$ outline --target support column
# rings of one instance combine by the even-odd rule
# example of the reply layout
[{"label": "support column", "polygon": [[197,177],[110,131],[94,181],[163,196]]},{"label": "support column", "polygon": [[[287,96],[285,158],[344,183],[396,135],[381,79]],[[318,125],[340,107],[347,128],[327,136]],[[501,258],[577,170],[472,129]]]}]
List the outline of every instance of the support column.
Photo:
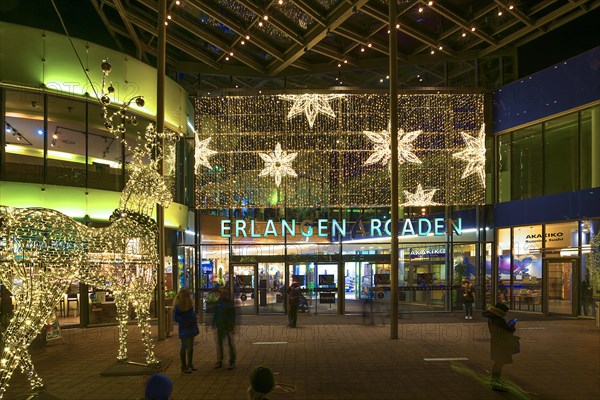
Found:
[{"label": "support column", "polygon": [[[158,5],[158,28],[157,81],[157,124],[156,128],[159,133],[164,133],[164,116],[165,70],[166,48],[166,0],[159,0]],[[158,204],[157,209],[158,241],[158,254],[159,260],[157,272],[157,287],[158,291],[157,296],[158,324],[158,341],[166,340],[165,288],[164,283],[165,259],[164,207]],[[161,158],[159,162],[159,173],[163,176],[163,159]],[[161,148],[164,149],[164,139],[162,139]]]},{"label": "support column", "polygon": [[397,5],[396,1],[389,1],[389,77],[390,119],[391,151],[391,251],[391,278],[390,339],[398,339],[398,273],[399,269],[398,258],[398,229],[399,209],[398,205],[399,201],[398,174],[398,113],[397,106],[398,102],[397,83],[398,78],[397,63],[397,31],[396,27],[397,13]]}]

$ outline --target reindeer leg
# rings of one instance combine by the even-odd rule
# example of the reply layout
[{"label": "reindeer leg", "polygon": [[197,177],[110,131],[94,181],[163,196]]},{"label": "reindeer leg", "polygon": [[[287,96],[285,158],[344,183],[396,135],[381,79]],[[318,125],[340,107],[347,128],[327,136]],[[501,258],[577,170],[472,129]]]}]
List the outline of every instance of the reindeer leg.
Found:
[{"label": "reindeer leg", "polygon": [[117,312],[117,317],[119,329],[119,349],[118,353],[117,360],[123,362],[127,360],[127,341],[128,329],[127,324],[129,319],[128,310],[128,300],[126,296],[120,293],[115,293],[115,301]]},{"label": "reindeer leg", "polygon": [[133,302],[136,304],[136,310],[138,321],[138,325],[140,330],[146,353],[146,363],[150,365],[159,363],[154,352],[154,344],[151,337],[151,328],[149,322],[150,317],[149,306],[151,293]]}]

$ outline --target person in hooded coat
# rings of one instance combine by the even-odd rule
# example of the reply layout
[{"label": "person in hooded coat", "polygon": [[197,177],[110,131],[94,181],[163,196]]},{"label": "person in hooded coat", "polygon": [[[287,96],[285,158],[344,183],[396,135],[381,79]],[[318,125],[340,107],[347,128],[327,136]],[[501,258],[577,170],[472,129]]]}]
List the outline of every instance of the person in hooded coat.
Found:
[{"label": "person in hooded coat", "polygon": [[494,306],[492,306],[482,313],[483,317],[488,318],[488,326],[490,334],[490,340],[491,358],[494,362],[492,372],[492,376],[491,385],[494,390],[504,390],[503,385],[500,379],[502,369],[505,364],[512,364],[512,355],[515,349],[513,335],[515,331],[515,325],[516,320],[511,320],[508,324],[505,317],[509,309],[504,303],[498,303]]}]

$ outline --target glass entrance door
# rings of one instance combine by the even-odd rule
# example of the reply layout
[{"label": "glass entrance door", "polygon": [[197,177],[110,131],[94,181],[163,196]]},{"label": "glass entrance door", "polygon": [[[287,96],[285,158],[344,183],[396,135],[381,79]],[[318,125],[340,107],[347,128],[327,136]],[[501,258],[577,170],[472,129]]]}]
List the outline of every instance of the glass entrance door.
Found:
[{"label": "glass entrance door", "polygon": [[286,292],[285,280],[284,263],[258,263],[258,313],[284,313],[284,303]]},{"label": "glass entrance door", "polygon": [[338,301],[338,264],[327,264],[317,264],[316,269],[316,280],[315,284],[316,290],[316,294],[315,298],[316,302],[316,313],[336,313]]},{"label": "glass entrance door", "polygon": [[239,314],[255,314],[257,311],[257,304],[256,299],[257,295],[256,290],[256,270],[257,266],[255,265],[233,265],[234,303]]},{"label": "glass entrance door", "polygon": [[544,275],[546,278],[546,295],[547,313],[560,314],[573,315],[573,275],[575,260],[546,260],[546,271]]}]

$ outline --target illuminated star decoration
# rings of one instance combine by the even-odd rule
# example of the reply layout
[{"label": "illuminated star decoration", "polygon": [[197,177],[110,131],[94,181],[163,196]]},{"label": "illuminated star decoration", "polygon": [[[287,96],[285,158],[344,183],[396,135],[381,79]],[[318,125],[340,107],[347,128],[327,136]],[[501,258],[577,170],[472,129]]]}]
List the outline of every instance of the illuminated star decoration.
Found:
[{"label": "illuminated star decoration", "polygon": [[210,136],[206,139],[202,140],[199,139],[198,134],[196,134],[195,139],[195,164],[194,169],[197,174],[200,166],[203,165],[210,169],[212,168],[208,160],[209,157],[217,153],[217,151],[212,150],[208,148],[211,138]]},{"label": "illuminated star decoration", "polygon": [[331,118],[335,119],[336,115],[328,102],[336,98],[341,98],[345,96],[344,94],[304,94],[300,95],[281,95],[280,97],[286,100],[294,102],[287,116],[288,120],[303,113],[306,115],[310,128],[312,128],[316,120],[318,114],[321,113]]},{"label": "illuminated star decoration", "polygon": [[400,205],[403,206],[409,206],[420,207],[427,206],[435,205],[439,204],[432,201],[433,197],[435,193],[438,189],[433,189],[423,190],[422,185],[419,183],[415,192],[416,193],[411,193],[405,190],[403,191],[405,196],[406,202]]},{"label": "illuminated star decoration", "polygon": [[464,132],[460,132],[467,146],[466,149],[453,154],[453,157],[458,158],[468,163],[461,177],[463,179],[475,173],[478,174],[483,186],[485,187],[485,124],[482,124],[478,136],[474,137]]},{"label": "illuminated star decoration", "polygon": [[[388,164],[391,158],[391,145],[390,124],[387,129],[380,132],[364,131],[363,132],[374,144],[374,152],[367,160],[364,165],[370,165],[380,163],[384,165]],[[398,160],[400,165],[406,162],[421,164],[421,160],[413,153],[413,142],[422,131],[420,130],[406,133],[401,129],[398,130]]]},{"label": "illuminated star decoration", "polygon": [[288,176],[297,177],[297,174],[291,166],[292,161],[297,157],[297,153],[287,153],[286,151],[282,151],[279,141],[276,145],[274,152],[270,154],[258,153],[265,163],[264,169],[260,172],[259,176],[274,176],[276,185],[278,188],[283,177]]}]

